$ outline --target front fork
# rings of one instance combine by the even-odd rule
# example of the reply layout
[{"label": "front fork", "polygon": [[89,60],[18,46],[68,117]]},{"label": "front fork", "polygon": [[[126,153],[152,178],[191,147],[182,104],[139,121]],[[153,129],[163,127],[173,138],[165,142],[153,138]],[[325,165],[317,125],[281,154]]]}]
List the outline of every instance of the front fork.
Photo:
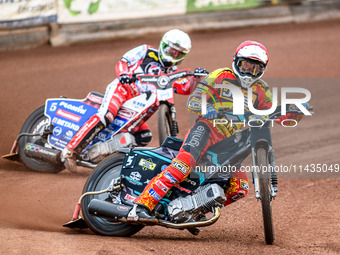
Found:
[{"label": "front fork", "polygon": [[172,125],[171,131],[171,135],[172,137],[176,137],[179,131],[178,128],[178,124],[176,120],[176,110],[174,105],[171,105],[170,108],[170,113]]},{"label": "front fork", "polygon": [[[269,146],[268,155],[269,162],[270,168],[270,177],[271,193],[271,197],[274,198],[276,197],[277,187],[277,182],[278,184],[277,177],[277,173],[275,170],[275,155],[274,151],[271,146]],[[254,186],[255,192],[255,198],[257,199],[261,199],[259,180],[258,170],[257,166],[256,155],[255,147],[251,149],[252,155],[252,161],[253,169],[252,173]]]}]

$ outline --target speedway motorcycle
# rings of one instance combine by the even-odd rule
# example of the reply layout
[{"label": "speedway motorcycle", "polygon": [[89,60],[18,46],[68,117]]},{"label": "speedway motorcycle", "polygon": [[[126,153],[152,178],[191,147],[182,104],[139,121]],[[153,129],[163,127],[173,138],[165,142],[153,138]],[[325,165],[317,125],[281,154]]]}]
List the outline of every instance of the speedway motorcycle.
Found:
[{"label": "speedway motorcycle", "polygon": [[[85,99],[80,100],[61,97],[57,98],[47,99],[45,104],[37,109],[27,118],[22,127],[19,135],[15,141],[11,150],[10,154],[2,156],[5,158],[22,162],[29,169],[37,172],[52,173],[57,173],[61,171],[65,168],[60,158],[61,153],[64,148],[86,121],[98,111],[104,96],[97,92],[90,92]],[[147,84],[155,87],[155,94],[149,91],[127,101],[121,107],[111,124],[98,134],[77,158],[77,165],[93,168],[104,158],[113,153],[118,149],[136,145],[134,136],[132,135],[139,125],[147,121],[158,109],[158,122],[159,140],[160,144],[164,141],[167,136],[176,136],[178,132],[178,127],[176,119],[176,110],[174,104],[174,94],[173,83],[178,79],[193,75],[198,76],[207,74],[191,73],[188,68],[167,74],[155,75],[140,75],[133,77],[133,81],[137,80],[141,83]]]},{"label": "speedway motorcycle", "polygon": [[[240,169],[242,163],[251,153],[252,161],[252,175],[256,198],[261,201],[262,206],[265,240],[267,244],[272,244],[274,240],[274,232],[271,203],[277,192],[277,174],[275,170],[275,159],[270,130],[272,120],[280,116],[281,110],[279,107],[271,116],[261,116],[248,113],[244,114],[237,121],[253,122],[250,127],[239,131],[234,135],[211,146],[185,181],[175,185],[158,204],[153,212],[158,221],[156,225],[176,229],[186,229],[195,236],[199,233],[199,228],[211,225],[217,221],[220,216],[223,205],[226,200],[225,193],[226,185],[231,174],[235,170]],[[165,168],[178,153],[183,141],[169,136],[159,148],[130,148],[119,149],[117,153],[107,158],[99,164],[88,178],[71,220],[63,226],[71,228],[89,228],[94,232],[101,235],[116,236],[130,236],[141,230],[145,225],[138,222],[138,217],[136,213],[136,205],[132,202],[144,189],[148,182]],[[286,111],[299,113],[296,109]],[[172,176],[168,174],[167,179],[172,180]],[[223,117],[223,113],[219,112],[219,118]],[[81,210],[83,218],[79,215]],[[211,169],[205,172],[204,169]]]}]

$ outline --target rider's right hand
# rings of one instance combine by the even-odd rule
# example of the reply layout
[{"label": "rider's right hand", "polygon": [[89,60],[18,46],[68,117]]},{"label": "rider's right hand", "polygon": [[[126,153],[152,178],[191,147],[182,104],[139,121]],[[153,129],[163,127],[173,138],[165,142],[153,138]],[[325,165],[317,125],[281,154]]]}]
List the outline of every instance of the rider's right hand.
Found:
[{"label": "rider's right hand", "polygon": [[131,82],[131,78],[126,74],[122,74],[119,78],[119,82],[122,84],[130,84]]},{"label": "rider's right hand", "polygon": [[206,119],[211,120],[218,118],[217,117],[217,113],[216,109],[212,106],[209,106],[206,111],[206,114],[202,116]]}]

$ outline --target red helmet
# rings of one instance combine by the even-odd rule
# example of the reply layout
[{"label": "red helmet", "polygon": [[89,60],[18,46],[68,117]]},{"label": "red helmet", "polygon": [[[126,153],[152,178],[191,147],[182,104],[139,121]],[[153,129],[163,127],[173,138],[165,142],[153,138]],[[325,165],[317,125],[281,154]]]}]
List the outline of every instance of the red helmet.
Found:
[{"label": "red helmet", "polygon": [[255,82],[261,78],[266,67],[269,59],[267,50],[265,46],[260,43],[253,41],[246,41],[241,44],[237,48],[233,58],[233,62],[232,67],[235,74],[241,83],[242,87],[248,88],[250,86]]}]

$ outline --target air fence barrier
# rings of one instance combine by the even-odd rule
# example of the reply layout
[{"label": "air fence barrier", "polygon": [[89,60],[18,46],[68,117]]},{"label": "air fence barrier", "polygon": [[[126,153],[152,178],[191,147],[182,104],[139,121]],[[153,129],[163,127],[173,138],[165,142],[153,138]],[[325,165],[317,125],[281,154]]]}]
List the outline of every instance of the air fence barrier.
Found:
[{"label": "air fence barrier", "polygon": [[54,46],[60,46],[93,41],[108,40],[123,37],[136,37],[148,33],[164,32],[173,28],[178,28],[186,31],[216,29],[295,22],[306,22],[340,18],[340,0],[171,0],[167,1],[157,0],[24,0],[0,0],[0,50],[28,49],[47,44]]}]

